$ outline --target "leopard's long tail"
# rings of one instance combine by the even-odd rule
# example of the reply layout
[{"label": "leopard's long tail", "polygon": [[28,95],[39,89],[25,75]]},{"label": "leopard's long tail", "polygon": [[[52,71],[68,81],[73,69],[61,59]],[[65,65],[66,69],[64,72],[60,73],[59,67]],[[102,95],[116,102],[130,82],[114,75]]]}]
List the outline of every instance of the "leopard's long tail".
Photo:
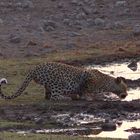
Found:
[{"label": "leopard's long tail", "polygon": [[6,78],[2,78],[1,80],[0,78],[0,85],[3,84],[7,84],[8,83]]},{"label": "leopard's long tail", "polygon": [[9,96],[6,95],[2,92],[1,87],[3,84],[2,82],[0,85],[0,97],[4,99],[13,99],[21,95],[26,88],[29,84],[30,82],[33,78],[32,79],[32,74],[31,73],[27,74],[27,75],[25,79],[21,85],[15,93]]}]

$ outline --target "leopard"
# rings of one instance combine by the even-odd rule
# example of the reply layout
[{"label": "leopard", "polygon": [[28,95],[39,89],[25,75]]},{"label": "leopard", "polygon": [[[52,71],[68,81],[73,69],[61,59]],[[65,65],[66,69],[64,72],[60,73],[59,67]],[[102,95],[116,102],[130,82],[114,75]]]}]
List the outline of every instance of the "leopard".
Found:
[{"label": "leopard", "polygon": [[6,99],[13,99],[21,95],[29,84],[32,81],[43,86],[45,90],[45,99],[52,100],[59,100],[74,99],[78,100],[85,96],[86,95],[90,97],[90,95],[94,96],[94,94],[96,94],[100,92],[111,92],[117,95],[120,99],[124,99],[127,95],[127,86],[123,78],[121,77],[114,77],[106,74],[96,69],[87,69],[83,67],[71,66],[73,65],[56,62],[45,62],[47,63],[40,64],[35,66],[27,72],[25,78],[18,89],[11,95],[4,95],[6,94],[2,92],[1,83],[0,88],[0,97]]}]

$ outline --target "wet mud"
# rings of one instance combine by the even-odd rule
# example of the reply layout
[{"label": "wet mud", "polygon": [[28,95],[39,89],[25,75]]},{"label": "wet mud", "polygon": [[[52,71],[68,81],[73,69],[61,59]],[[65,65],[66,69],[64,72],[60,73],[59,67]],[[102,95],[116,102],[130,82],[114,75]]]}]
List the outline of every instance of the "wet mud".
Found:
[{"label": "wet mud", "polygon": [[[137,100],[127,101],[98,101],[90,102],[84,101],[80,101],[62,102],[64,103],[57,102],[53,102],[47,101],[43,104],[37,105],[32,105],[6,106],[1,107],[0,110],[1,114],[0,119],[3,120],[22,122],[24,122],[26,125],[22,124],[22,125],[13,126],[9,127],[1,127],[0,131],[21,131],[21,130],[25,131],[29,130],[33,132],[36,132],[36,130],[50,129],[51,130],[58,128],[56,129],[77,128],[77,127],[81,130],[73,130],[76,131],[80,136],[83,130],[85,134],[87,130],[80,129],[83,128],[88,128],[88,134],[93,133],[93,128],[99,128],[102,130],[102,126],[105,122],[105,121],[109,120],[114,123],[117,124],[122,121],[127,120],[132,121],[140,119],[140,99]],[[33,125],[28,125],[26,123],[32,124]],[[62,133],[61,130],[60,133]],[[66,132],[69,133],[69,131]]]},{"label": "wet mud", "polygon": [[[5,105],[0,107],[0,120],[12,122],[16,122],[20,123],[9,126],[1,126],[0,131],[5,131],[16,132],[21,134],[28,133],[50,133],[55,134],[78,135],[91,135],[93,136],[98,135],[103,132],[109,131],[113,132],[125,122],[130,121],[139,123],[140,117],[140,98],[129,100],[121,100],[116,96],[111,95],[113,94],[107,93],[97,95],[96,100],[92,101],[79,100],[75,101],[60,101],[56,102],[45,100],[43,102],[35,103],[31,105],[24,104],[20,105]],[[129,87],[133,89],[140,87],[139,68],[136,72],[138,76],[135,76],[135,78],[131,78],[131,75],[127,76],[129,77],[124,77]],[[139,132],[139,127],[133,128],[129,127],[123,131],[136,133]],[[105,65],[99,65],[104,72],[103,66]],[[110,69],[109,71],[104,71],[106,72],[112,73]],[[122,74],[127,71],[123,71]],[[116,69],[114,66],[114,70]],[[115,70],[114,73],[115,76]],[[134,73],[129,73],[130,74]],[[139,79],[134,79],[137,78]]]}]

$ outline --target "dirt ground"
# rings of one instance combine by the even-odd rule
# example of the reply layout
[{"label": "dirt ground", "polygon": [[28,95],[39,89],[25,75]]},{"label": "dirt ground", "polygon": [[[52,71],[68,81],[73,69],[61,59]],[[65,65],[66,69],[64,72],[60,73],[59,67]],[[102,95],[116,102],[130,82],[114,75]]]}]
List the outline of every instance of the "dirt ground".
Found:
[{"label": "dirt ground", "polygon": [[[40,0],[26,0],[22,1],[14,0],[12,2],[9,0],[0,0],[0,7],[0,59],[5,62],[11,59],[18,60],[33,58],[49,58],[50,62],[54,56],[57,57],[54,61],[59,61],[76,65],[80,65],[92,63],[97,64],[103,64],[106,62],[123,61],[127,59],[131,60],[135,59],[139,61],[140,59],[140,4],[140,0],[126,0],[122,1],[110,0],[107,2],[104,0],[75,0],[71,1],[67,0]],[[93,103],[84,101],[73,101],[69,103],[52,103],[45,101],[45,104],[39,103],[41,104],[35,103],[31,105],[22,104],[10,105],[1,105],[0,110],[1,114],[0,119],[3,120],[21,123],[21,125],[14,124],[15,129],[37,128],[54,127],[62,127],[55,123],[50,116],[57,114],[70,113],[71,115],[82,112],[93,114],[96,117],[100,117],[104,119],[129,120],[135,120],[140,119],[140,99],[129,102],[125,101],[98,101]],[[0,128],[0,130],[9,130],[14,129],[13,126],[8,124]],[[4,64],[0,64],[1,72]],[[69,60],[64,58],[69,56]],[[22,125],[22,123],[27,124],[29,125]]]},{"label": "dirt ground", "polygon": [[21,1],[15,0],[11,2],[10,0],[1,0],[0,5],[0,15],[1,13],[0,22],[0,58],[18,58],[39,57],[46,56],[50,53],[59,52],[75,51],[75,55],[80,55],[84,53],[88,55],[88,61],[93,58],[97,60],[104,60],[104,58],[108,57],[108,60],[116,59],[119,57],[124,59],[126,57],[135,57],[139,56],[140,52],[140,45],[139,38],[140,40],[139,13],[139,7],[140,3],[139,0],[126,0],[122,2],[113,0],[109,0],[107,3],[105,0],[98,1],[98,0],[91,1],[87,0],[62,1],[54,0],[42,0],[41,2],[34,0],[27,0]]}]

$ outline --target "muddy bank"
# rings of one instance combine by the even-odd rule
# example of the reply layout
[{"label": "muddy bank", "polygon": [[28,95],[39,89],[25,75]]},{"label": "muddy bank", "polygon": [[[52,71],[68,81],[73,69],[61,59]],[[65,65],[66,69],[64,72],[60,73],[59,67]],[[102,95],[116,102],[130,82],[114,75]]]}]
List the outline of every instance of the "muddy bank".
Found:
[{"label": "muddy bank", "polygon": [[73,65],[77,66],[78,64],[78,66],[85,65],[95,64],[96,65],[103,65],[108,64],[113,62],[113,63],[117,62],[119,63],[133,60],[134,59],[138,61],[140,61],[140,54],[131,54],[127,53],[129,54],[125,53],[127,54],[117,54],[103,55],[103,54],[100,56],[93,56],[92,58],[88,58],[83,60],[78,60],[68,61],[70,60],[66,61],[58,61],[56,62],[60,62]]},{"label": "muddy bank", "polygon": [[[140,119],[140,100],[138,100],[140,99],[127,102],[129,101],[96,101],[92,102],[82,101],[61,102],[53,102],[47,101],[41,104],[27,105],[23,105],[1,106],[0,111],[1,113],[0,118],[1,120],[5,120],[17,122],[30,122],[31,126],[29,125],[20,125],[13,127],[1,127],[0,131],[5,131],[3,130],[10,131],[15,129],[16,130],[28,130],[32,129],[33,130],[49,128],[59,128],[78,127],[82,126],[84,125],[78,123],[78,120],[84,121],[89,120],[94,122],[90,123],[90,127],[100,126],[102,124],[103,120],[110,120],[116,122],[126,120],[136,120]],[[55,117],[58,115],[62,115],[64,117]],[[87,124],[88,125],[84,124],[85,127],[89,126],[88,122]],[[85,116],[83,115],[81,114],[85,114]]]},{"label": "muddy bank", "polygon": [[126,82],[130,89],[131,88],[135,88],[140,87],[140,78],[139,78],[135,80],[127,79],[126,78]]}]

